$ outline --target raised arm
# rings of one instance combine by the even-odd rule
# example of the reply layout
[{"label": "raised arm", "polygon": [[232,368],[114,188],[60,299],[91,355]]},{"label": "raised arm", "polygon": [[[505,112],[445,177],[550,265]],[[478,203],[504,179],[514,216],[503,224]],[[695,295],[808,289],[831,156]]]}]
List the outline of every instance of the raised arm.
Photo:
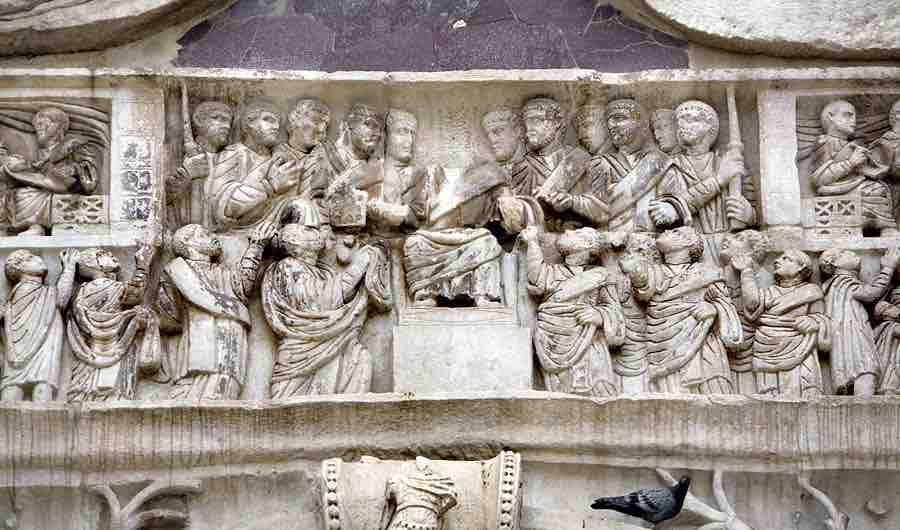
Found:
[{"label": "raised arm", "polygon": [[759,287],[757,276],[752,267],[752,260],[750,256],[742,254],[734,257],[732,260],[732,265],[736,270],[740,271],[741,291],[741,298],[744,314],[751,320],[758,318],[760,306],[762,302],[761,290]]},{"label": "raised arm", "polygon": [[259,224],[253,231],[250,236],[250,244],[242,256],[239,266],[240,293],[245,302],[249,299],[257,284],[259,277],[262,255],[265,247],[275,234],[277,230],[277,226],[271,219],[266,219]]},{"label": "raised arm", "polygon": [[57,281],[57,306],[60,310],[64,310],[68,306],[74,286],[74,278],[76,269],[77,257],[77,252],[71,249],[67,249],[60,252],[59,258],[63,268]]},{"label": "raised arm", "polygon": [[863,285],[855,294],[855,298],[860,301],[866,303],[874,302],[879,299],[886,293],[889,288],[891,279],[895,270],[900,262],[900,248],[891,248],[881,259],[881,270],[869,285]]}]

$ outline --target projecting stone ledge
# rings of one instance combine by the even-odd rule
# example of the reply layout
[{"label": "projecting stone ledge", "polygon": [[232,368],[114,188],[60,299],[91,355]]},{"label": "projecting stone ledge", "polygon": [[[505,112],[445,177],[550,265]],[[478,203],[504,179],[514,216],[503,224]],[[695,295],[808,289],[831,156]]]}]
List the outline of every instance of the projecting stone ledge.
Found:
[{"label": "projecting stone ledge", "polygon": [[296,399],[284,402],[221,402],[194,406],[174,402],[71,406],[61,404],[4,406],[0,411],[0,461],[2,482],[52,482],[54,473],[83,474],[140,470],[150,473],[176,468],[286,463],[291,461],[367,455],[394,458],[415,454],[452,459],[487,459],[505,448],[523,453],[524,460],[554,462],[577,461],[624,467],[786,471],[805,469],[900,470],[900,398],[829,398],[816,401],[767,400],[735,396],[647,396],[597,400],[533,391],[510,393],[465,393],[415,397],[393,394]]}]

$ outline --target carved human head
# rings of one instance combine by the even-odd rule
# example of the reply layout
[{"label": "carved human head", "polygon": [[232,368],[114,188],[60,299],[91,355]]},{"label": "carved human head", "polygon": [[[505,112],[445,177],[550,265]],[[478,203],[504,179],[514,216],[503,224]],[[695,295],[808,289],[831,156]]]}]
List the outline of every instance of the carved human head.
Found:
[{"label": "carved human head", "polygon": [[233,114],[231,107],[223,102],[215,101],[206,101],[201,103],[195,108],[192,118],[195,136],[200,143],[204,142],[209,151],[215,153],[222,149],[229,141],[232,126]]},{"label": "carved human head", "polygon": [[42,147],[61,141],[69,129],[70,121],[68,114],[58,107],[44,107],[35,114],[32,121],[35,131],[38,143]]},{"label": "carved human head", "polygon": [[593,256],[600,252],[604,242],[602,236],[593,228],[586,227],[574,230],[567,230],[561,235],[557,241],[557,247],[566,264],[572,266],[583,266],[588,264]]},{"label": "carved human head", "polygon": [[509,107],[500,107],[484,114],[482,118],[482,127],[490,143],[496,162],[501,163],[509,161],[523,148],[525,131],[521,115],[518,111]]},{"label": "carved human head", "polygon": [[222,251],[221,242],[211,234],[209,230],[203,226],[198,224],[189,224],[178,229],[172,237],[172,250],[175,255],[186,259],[206,261],[215,260],[221,257]]},{"label": "carved human head", "polygon": [[618,148],[638,145],[643,142],[646,131],[642,110],[637,102],[633,99],[617,99],[607,104],[607,126],[612,143]]},{"label": "carved human head", "polygon": [[653,135],[660,149],[664,152],[669,153],[673,152],[678,145],[678,140],[674,109],[657,109],[651,114],[650,119],[651,127]]},{"label": "carved human head", "polygon": [[696,100],[688,100],[677,106],[674,112],[677,131],[678,144],[687,148],[694,148],[698,151],[708,151],[717,140],[719,132],[719,119],[716,110],[707,103]]},{"label": "carved human head", "polygon": [[341,134],[344,144],[351,147],[357,157],[366,159],[373,155],[383,137],[383,119],[373,106],[360,103],[352,105],[341,126]]},{"label": "carved human head", "polygon": [[250,139],[256,144],[268,147],[278,144],[281,121],[281,112],[275,104],[265,99],[256,99],[247,103],[243,110],[241,120],[241,129],[245,140]]},{"label": "carved human head", "polygon": [[579,107],[575,114],[574,123],[577,138],[581,146],[591,154],[597,154],[606,144],[609,136],[605,121],[606,107],[604,103],[597,101],[590,100]]},{"label": "carved human head", "polygon": [[331,112],[329,107],[318,99],[306,98],[298,101],[288,115],[287,130],[289,137],[288,143],[293,147],[305,152],[310,151],[326,139],[328,127],[331,119]]},{"label": "carved human head", "polygon": [[289,256],[300,258],[304,258],[317,259],[320,253],[325,247],[325,242],[318,228],[294,223],[290,223],[283,226],[280,231],[279,236],[280,242],[282,247]]},{"label": "carved human head", "polygon": [[5,273],[10,282],[16,282],[24,275],[46,276],[47,272],[47,266],[43,259],[38,255],[28,250],[20,249],[12,252],[7,258],[5,262]]},{"label": "carved human head", "polygon": [[526,139],[529,150],[537,151],[551,145],[555,142],[561,142],[565,135],[566,121],[562,107],[556,100],[548,97],[531,98],[524,106],[522,114],[524,119]]},{"label": "carved human head", "polygon": [[700,260],[704,251],[704,245],[703,240],[696,230],[690,226],[684,226],[664,231],[657,239],[657,247],[664,257],[672,253],[688,249],[691,261],[695,262]]},{"label": "carved human head", "polygon": [[636,257],[648,263],[652,263],[657,264],[662,262],[662,257],[657,246],[655,238],[651,235],[635,232],[629,234],[625,250],[625,254],[628,256]]},{"label": "carved human head", "polygon": [[720,252],[720,257],[724,265],[730,263],[733,258],[739,255],[750,255],[754,262],[761,263],[765,260],[766,256],[770,249],[770,243],[769,239],[765,234],[755,230],[744,230],[740,232],[726,235],[722,242]]},{"label": "carved human head", "polygon": [[831,248],[824,251],[819,258],[819,266],[822,273],[829,276],[834,274],[839,269],[851,272],[859,272],[861,264],[861,259],[852,251],[836,248]]},{"label": "carved human head", "polygon": [[77,265],[78,273],[83,277],[91,279],[108,278],[115,279],[120,268],[119,260],[108,250],[100,248],[89,248],[79,252],[77,256]]},{"label": "carved human head", "polygon": [[777,280],[791,280],[797,278],[804,280],[808,279],[812,272],[812,262],[810,258],[806,253],[796,249],[791,249],[784,252],[774,260],[774,273]]},{"label": "carved human head", "polygon": [[827,104],[823,109],[820,116],[822,126],[826,134],[839,137],[845,138],[854,134],[856,127],[856,111],[854,106],[846,100],[836,100]]},{"label": "carved human head", "polygon": [[411,113],[407,111],[399,109],[390,109],[387,115],[386,122],[386,129],[387,133],[386,142],[387,154],[390,159],[407,164],[412,162],[414,155],[415,144],[418,127],[418,122],[415,116]]},{"label": "carved human head", "polygon": [[898,125],[900,125],[900,99],[899,99],[893,103],[890,109],[888,116],[890,126],[896,131],[898,129]]}]

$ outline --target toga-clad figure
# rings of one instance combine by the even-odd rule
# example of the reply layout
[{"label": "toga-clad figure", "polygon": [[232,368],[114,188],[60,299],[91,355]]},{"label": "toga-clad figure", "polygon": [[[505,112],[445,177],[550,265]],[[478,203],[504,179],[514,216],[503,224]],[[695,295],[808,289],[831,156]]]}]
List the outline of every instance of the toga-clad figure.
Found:
[{"label": "toga-clad figure", "polygon": [[346,246],[353,241],[339,241],[338,261],[346,267],[338,269],[320,260],[325,241],[319,230],[315,207],[309,204],[306,224],[289,223],[280,230],[279,241],[289,256],[268,267],[262,283],[263,310],[270,327],[278,339],[271,385],[271,397],[276,400],[299,395],[362,393],[370,391],[372,375],[372,362],[368,350],[358,339],[367,317],[370,303],[384,310],[390,306],[389,264],[385,250],[374,246],[366,246],[354,252]]},{"label": "toga-clad figure", "polygon": [[691,227],[681,227],[663,232],[657,240],[657,246],[663,256],[664,264],[655,265],[624,259],[620,261],[620,267],[629,276],[636,299],[647,301],[647,347],[649,384],[652,391],[670,393],[731,394],[733,390],[726,349],[738,348],[742,338],[742,329],[737,311],[727,291],[721,270],[701,262],[704,246],[700,235]]},{"label": "toga-clad figure", "polygon": [[62,312],[68,304],[72,291],[76,266],[76,256],[73,250],[62,251],[60,255],[62,270],[55,286],[46,284],[47,266],[41,257],[27,250],[21,249],[13,252],[6,258],[5,273],[12,286],[2,314],[6,352],[0,384],[0,397],[4,401],[23,401],[28,391],[32,392],[32,402],[47,402],[52,400],[59,382],[64,332]]},{"label": "toga-clad figure", "polygon": [[67,336],[74,358],[73,370],[67,396],[68,402],[124,400],[134,399],[136,395],[139,371],[158,370],[161,360],[161,348],[157,316],[143,302],[155,249],[145,244],[135,253],[136,270],[128,281],[118,281],[119,262],[108,250],[95,248],[78,252],[78,274],[89,280],[77,289],[68,315]]},{"label": "toga-clad figure", "polygon": [[599,235],[592,227],[566,231],[559,238],[557,245],[564,262],[560,264],[549,264],[545,262],[536,227],[528,227],[520,234],[527,245],[528,289],[531,295],[540,297],[534,343],[547,390],[597,397],[611,397],[620,392],[619,378],[613,369],[610,348],[620,346],[625,340],[626,328],[615,279],[604,267],[591,265],[592,258],[603,246]]},{"label": "toga-clad figure", "polygon": [[249,352],[248,336],[251,320],[247,306],[250,295],[256,286],[263,248],[273,236],[276,229],[273,223],[265,221],[255,227],[250,236],[250,243],[238,264],[220,262],[222,251],[221,242],[202,225],[187,225],[174,232],[172,245],[176,258],[165,266],[160,288],[160,306],[166,317],[164,321],[168,332],[180,332],[181,336],[170,363],[174,385],[170,395],[174,399],[237,399],[244,387],[247,359]]},{"label": "toga-clad figure", "polygon": [[417,457],[414,463],[404,463],[401,469],[401,473],[387,481],[385,496],[385,505],[379,530],[441,530],[444,525],[444,516],[449,510],[457,505],[458,495],[453,479],[449,476],[440,474],[434,467],[431,461],[422,457]]}]

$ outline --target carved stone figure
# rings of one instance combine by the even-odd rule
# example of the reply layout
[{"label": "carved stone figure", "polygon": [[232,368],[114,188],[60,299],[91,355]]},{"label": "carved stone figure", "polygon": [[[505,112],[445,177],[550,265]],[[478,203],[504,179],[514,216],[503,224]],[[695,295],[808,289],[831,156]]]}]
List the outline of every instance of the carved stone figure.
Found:
[{"label": "carved stone figure", "polygon": [[601,266],[593,266],[591,262],[603,246],[600,235],[592,228],[565,231],[559,238],[556,245],[565,263],[553,265],[545,262],[536,227],[528,227],[520,234],[527,247],[527,268],[529,292],[541,299],[537,316],[537,326],[534,332],[534,344],[541,366],[544,380],[547,390],[600,397],[614,396],[620,392],[619,379],[613,369],[610,348],[619,346],[624,342],[626,331],[624,317],[614,276]]},{"label": "carved stone figure", "polygon": [[653,144],[641,109],[637,102],[631,99],[618,99],[609,103],[606,112],[609,135],[615,151],[602,155],[602,160],[595,166],[592,178],[597,180],[597,188],[609,207],[609,231],[635,232],[649,232],[654,230],[648,214],[648,205],[656,195],[656,188],[668,164],[667,157]]},{"label": "carved stone figure", "polygon": [[414,163],[416,139],[418,128],[418,121],[412,113],[399,109],[390,109],[386,121],[386,149],[384,193],[384,199],[387,203],[403,206],[409,210],[405,220],[406,225],[415,228],[426,216],[425,205],[426,195],[424,190],[428,183],[441,178],[436,169],[429,170]]},{"label": "carved stone figure", "polygon": [[526,155],[532,182],[541,186],[531,192],[535,197],[551,207],[554,212],[561,217],[560,221],[566,226],[587,224],[598,225],[607,222],[607,205],[600,200],[589,172],[590,155],[579,147],[567,146],[563,144],[566,131],[566,118],[561,105],[555,99],[539,97],[528,101],[523,108],[527,146],[529,151]]},{"label": "carved stone figure", "polygon": [[392,477],[386,484],[385,503],[380,530],[439,530],[443,528],[445,513],[457,505],[457,489],[451,476],[440,474],[431,461],[423,457],[417,457],[414,463],[404,464],[399,475]]},{"label": "carved stone figure", "polygon": [[27,250],[16,250],[6,258],[5,273],[12,286],[2,314],[6,350],[2,378],[0,382],[0,397],[4,401],[22,401],[26,399],[26,393],[31,390],[31,400],[35,402],[47,402],[53,399],[59,381],[64,333],[64,326],[61,312],[68,304],[72,291],[76,266],[76,257],[73,251],[67,250],[60,253],[62,268],[56,286],[46,285],[47,265],[41,257]]},{"label": "carved stone figure", "polygon": [[821,124],[825,133],[818,138],[811,154],[810,179],[817,196],[843,196],[849,194],[858,194],[862,205],[863,226],[891,234],[896,233],[896,222],[894,218],[892,193],[889,185],[882,181],[887,168],[878,166],[873,159],[873,153],[855,141],[849,140],[856,132],[856,111],[852,104],[844,100],[835,100],[825,106],[820,114]]},{"label": "carved stone figure", "polygon": [[216,156],[227,144],[230,138],[233,116],[232,108],[223,102],[213,101],[204,101],[195,108],[189,124],[185,124],[185,134],[184,159],[180,168],[166,180],[166,189],[170,204],[174,205],[178,217],[176,221],[178,225],[193,223],[211,226],[213,220],[210,214],[205,193],[208,178],[216,163]]},{"label": "carved stone figure", "polygon": [[664,264],[651,265],[634,260],[621,260],[620,267],[629,276],[636,299],[647,301],[647,347],[650,387],[652,391],[675,393],[733,393],[726,348],[737,348],[741,339],[741,329],[739,317],[725,286],[721,270],[700,262],[703,254],[703,241],[693,227],[681,227],[663,232],[657,240],[657,246],[663,256]]},{"label": "carved stone figure", "polygon": [[900,287],[896,283],[890,291],[885,300],[879,301],[875,307],[874,314],[875,320],[880,322],[875,331],[875,343],[881,371],[881,376],[878,388],[878,394],[895,395],[900,394]]},{"label": "carved stone figure", "polygon": [[678,142],[677,129],[674,110],[670,109],[657,109],[651,113],[650,118],[651,129],[655,140],[660,150],[671,155],[679,154],[681,150]]},{"label": "carved stone figure", "polygon": [[241,142],[227,146],[216,157],[215,164],[208,178],[205,195],[212,221],[210,228],[219,231],[252,227],[266,217],[289,196],[296,191],[298,174],[296,170],[297,163],[272,156],[272,149],[278,143],[281,115],[277,107],[265,100],[252,100],[244,105],[239,120],[242,138]]},{"label": "carved stone figure", "polygon": [[[268,267],[262,283],[263,309],[269,326],[278,338],[271,388],[271,398],[277,399],[300,395],[350,393],[365,393],[371,389],[372,363],[368,350],[360,341],[359,335],[367,317],[369,303],[384,309],[390,305],[389,266],[385,250],[370,245],[352,252],[353,236],[343,236],[338,249],[338,260],[347,267],[338,270],[319,259],[325,243],[318,227],[290,223],[280,229],[279,242],[289,256]],[[316,212],[311,204],[309,210]]]},{"label": "carved stone figure", "polygon": [[78,252],[78,274],[87,281],[77,289],[68,317],[67,336],[74,358],[71,380],[67,395],[69,402],[135,399],[139,372],[159,370],[161,359],[161,350],[157,316],[143,303],[151,265],[155,255],[155,248],[145,244],[135,253],[136,269],[131,278],[124,282],[118,280],[119,262],[108,250],[95,248]]},{"label": "carved stone figure", "polygon": [[765,288],[761,287],[752,266],[752,258],[747,254],[735,255],[731,264],[741,272],[741,286],[743,310],[749,318],[757,323],[753,345],[752,369],[756,380],[756,394],[774,394],[806,398],[823,394],[822,374],[818,356],[818,350],[828,350],[831,345],[829,320],[825,313],[824,294],[819,286],[808,281],[812,271],[812,262],[808,255],[798,250],[787,250],[774,260],[775,285]]},{"label": "carved stone figure", "polygon": [[17,186],[10,191],[6,200],[7,216],[12,227],[17,230],[26,229],[23,234],[44,235],[44,228],[49,228],[54,194],[92,194],[98,189],[99,179],[100,153],[86,138],[67,136],[70,125],[70,116],[59,107],[44,107],[34,114],[33,122],[38,148],[35,159],[29,162],[20,156],[8,154],[4,147],[0,152],[0,172]]},{"label": "carved stone figure", "polygon": [[599,156],[612,148],[605,119],[606,109],[606,104],[605,100],[594,98],[588,100],[577,109],[573,120],[577,139],[581,147],[592,156],[591,163],[592,168],[599,160]]},{"label": "carved stone figure", "polygon": [[650,206],[650,215],[657,226],[670,226],[677,221],[694,225],[704,237],[707,257],[713,263],[718,263],[721,242],[733,225],[748,226],[756,223],[756,214],[748,200],[742,196],[729,196],[729,185],[733,179],[743,176],[746,172],[741,150],[731,148],[722,156],[712,149],[719,135],[719,119],[716,110],[705,102],[691,100],[678,105],[675,110],[675,116],[678,140],[683,152],[672,156],[672,162],[658,188],[659,197]]},{"label": "carved stone figure", "polygon": [[874,394],[880,373],[873,332],[865,305],[879,300],[887,291],[893,274],[900,262],[900,249],[891,249],[881,258],[881,270],[869,285],[859,279],[861,259],[850,250],[828,249],[820,256],[820,270],[824,276],[830,276],[823,286],[825,293],[825,312],[833,321],[831,356],[832,381],[837,394],[851,393],[860,396],[870,396]]},{"label": "carved stone figure", "polygon": [[324,194],[328,182],[314,182],[311,178],[314,174],[310,170],[314,157],[310,156],[315,149],[327,141],[327,133],[331,118],[331,112],[329,107],[318,99],[306,98],[298,101],[287,117],[286,129],[288,136],[287,142],[278,144],[273,151],[273,157],[286,162],[293,162],[297,165],[292,169],[297,173],[297,192],[301,197],[320,199]]},{"label": "carved stone figure", "polygon": [[[632,291],[630,281],[627,275],[618,274],[619,294],[626,326],[625,339],[617,355],[613,356],[613,368],[623,379],[623,392],[642,392],[647,390],[646,372],[648,367],[647,360],[647,329],[646,304],[636,299]],[[632,233],[628,237],[623,256],[625,260],[637,260],[650,266],[662,264],[662,257],[657,248],[655,238],[648,234]],[[610,270],[611,273],[620,273],[618,270]]]},{"label": "carved stone figure", "polygon": [[194,224],[182,227],[172,236],[172,247],[176,258],[164,267],[165,276],[161,279],[160,306],[166,316],[167,331],[182,333],[171,363],[173,385],[171,395],[172,399],[237,399],[243,387],[248,353],[248,331],[252,324],[247,306],[251,292],[255,289],[263,249],[276,232],[276,226],[267,220],[256,226],[250,236],[250,243],[238,263],[221,263],[222,248],[220,241],[203,226]]},{"label": "carved stone figure", "polygon": [[886,174],[895,179],[900,178],[900,146],[900,100],[896,100],[890,108],[888,115],[888,121],[891,128],[875,141],[872,146],[872,157],[877,166],[883,167]]},{"label": "carved stone figure", "polygon": [[528,163],[525,159],[526,150],[525,137],[525,128],[521,114],[518,110],[507,107],[499,107],[484,114],[481,123],[483,129],[489,141],[495,160],[507,173],[507,182],[513,195],[530,196],[540,184],[532,181],[534,173],[530,171]]}]

